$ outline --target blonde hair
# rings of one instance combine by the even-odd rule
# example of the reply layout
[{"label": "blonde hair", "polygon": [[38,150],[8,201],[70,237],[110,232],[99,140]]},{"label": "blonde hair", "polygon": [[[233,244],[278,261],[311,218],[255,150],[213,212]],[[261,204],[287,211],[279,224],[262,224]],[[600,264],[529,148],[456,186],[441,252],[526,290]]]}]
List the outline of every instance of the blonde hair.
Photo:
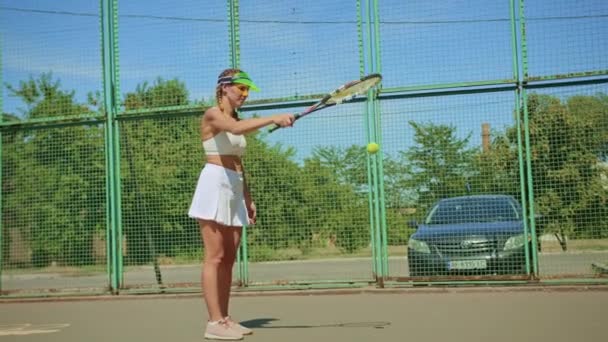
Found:
[{"label": "blonde hair", "polygon": [[[222,100],[222,88],[223,84],[218,84],[216,87],[216,100],[218,108],[223,111],[224,109],[222,105],[221,98]],[[230,68],[222,71],[218,77],[218,79],[222,77],[228,76],[232,76],[242,71],[243,70],[241,70],[237,68]],[[232,114],[233,117],[238,120],[238,114],[235,110]]]}]

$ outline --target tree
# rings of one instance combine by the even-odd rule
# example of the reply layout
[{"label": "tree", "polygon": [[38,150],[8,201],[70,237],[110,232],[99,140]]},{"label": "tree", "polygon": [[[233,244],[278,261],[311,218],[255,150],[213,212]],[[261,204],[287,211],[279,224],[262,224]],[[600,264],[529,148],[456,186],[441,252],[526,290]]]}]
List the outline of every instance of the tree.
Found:
[{"label": "tree", "polygon": [[27,106],[25,110],[22,109],[25,119],[33,119],[60,116],[70,116],[92,112],[87,106],[76,103],[74,99],[75,91],[69,91],[61,90],[61,84],[60,80],[54,80],[51,72],[43,73],[36,79],[32,77],[27,81],[21,81],[17,88],[9,84],[6,89],[15,96],[20,97]]},{"label": "tree", "polygon": [[[120,130],[121,144],[120,148],[121,162],[123,229],[127,239],[128,250],[126,262],[138,264],[148,262],[152,256],[152,251],[170,257],[182,253],[188,253],[200,247],[197,231],[194,227],[194,223],[186,214],[192,193],[183,189],[193,189],[202,163],[202,157],[193,157],[193,151],[200,151],[200,141],[198,119],[191,116],[175,115],[179,112],[165,114],[161,117],[140,117],[120,120]],[[150,86],[147,81],[137,86],[134,92],[130,92],[125,95],[125,109],[129,111],[165,107],[189,105],[188,92],[184,83],[176,79],[166,80],[159,78]],[[153,241],[148,240],[149,235]]]},{"label": "tree", "polygon": [[184,83],[177,79],[165,80],[159,77],[155,81],[151,87],[148,82],[137,85],[135,91],[126,94],[124,101],[126,110],[143,109],[147,109],[163,107],[186,105],[190,103],[189,97],[189,93]]},{"label": "tree", "polygon": [[[77,265],[93,263],[92,242],[95,231],[104,223],[104,175],[102,130],[96,125],[56,127],[43,129],[20,130],[4,148],[13,159],[17,172],[12,173],[10,167],[2,180],[14,186],[15,191],[7,194],[7,210],[12,213],[14,226],[28,241],[32,250],[32,262],[34,266],[45,266],[53,262],[60,264]],[[36,79],[32,78],[25,82],[21,82],[19,87],[7,86],[10,93],[21,98],[28,108],[22,112],[25,120],[59,116],[66,117],[92,112],[87,106],[76,102],[73,91],[62,90],[60,80],[54,80],[49,72]]]},{"label": "tree", "polygon": [[532,172],[537,210],[544,218],[546,230],[555,234],[565,251],[566,247],[566,237],[575,238],[608,236],[608,227],[606,221],[607,214],[608,192],[601,180],[602,168],[600,162],[605,158],[608,141],[606,127],[608,104],[605,95],[591,96],[575,96],[563,101],[558,98],[546,95],[531,94],[528,101],[530,121],[530,132],[532,164]]},{"label": "tree", "polygon": [[[339,166],[329,166],[326,160],[321,160],[317,154],[306,160],[302,171],[305,188],[304,196],[307,206],[309,221],[313,222],[314,231],[316,235],[324,237],[348,253],[352,253],[369,244],[369,230],[370,226],[367,196],[367,191],[363,191],[361,184],[348,183],[345,179],[357,179],[357,177],[343,177],[335,170],[345,170],[356,171],[348,168],[354,164],[345,161]],[[364,167],[358,171],[364,171]]]},{"label": "tree", "polygon": [[317,160],[322,166],[330,170],[336,176],[338,181],[344,184],[348,184],[352,185],[354,190],[364,189],[367,185],[367,157],[362,146],[352,145],[347,148],[340,148],[331,146],[327,147],[318,147],[313,150],[312,158]]},{"label": "tree", "polygon": [[472,185],[472,193],[494,193],[511,195],[517,198],[521,196],[520,167],[517,140],[516,136],[499,132],[495,132],[492,139],[489,150],[477,152],[472,161],[473,167],[475,171],[470,181]]},{"label": "tree", "polygon": [[456,138],[455,127],[446,125],[422,124],[411,121],[409,123],[414,129],[415,133],[414,140],[416,144],[400,155],[405,158],[405,163],[409,163],[411,172],[410,187],[416,191],[418,198],[418,207],[426,211],[433,203],[442,198],[465,194],[467,181],[473,175],[472,160],[475,151],[468,147],[470,135],[463,139]]},{"label": "tree", "polygon": [[[409,210],[415,203],[414,192],[409,189],[411,177],[409,165],[392,159],[385,153],[383,162],[386,218],[388,234],[388,243],[396,245],[405,243],[411,233],[405,226],[406,218]],[[352,145],[346,148],[340,148],[332,146],[315,148],[312,158],[318,160],[321,166],[328,169],[336,178],[339,183],[350,186],[357,195],[359,200],[365,203],[359,203],[360,208],[369,216],[367,205],[368,181],[367,153],[360,145]],[[369,218],[365,218],[365,222],[369,227]]]},{"label": "tree", "polygon": [[579,95],[568,98],[566,106],[569,113],[585,124],[584,131],[588,134],[591,141],[589,146],[593,152],[597,156],[600,161],[608,162],[608,96],[600,93],[594,96]]},{"label": "tree", "polygon": [[311,238],[312,225],[303,224],[307,221],[302,175],[299,165],[290,159],[296,154],[294,148],[284,148],[279,145],[272,146],[265,142],[258,132],[247,136],[247,153],[244,160],[247,182],[258,210],[258,221],[255,227],[250,230],[250,242],[254,245],[263,246],[273,249],[296,247],[305,249]]}]

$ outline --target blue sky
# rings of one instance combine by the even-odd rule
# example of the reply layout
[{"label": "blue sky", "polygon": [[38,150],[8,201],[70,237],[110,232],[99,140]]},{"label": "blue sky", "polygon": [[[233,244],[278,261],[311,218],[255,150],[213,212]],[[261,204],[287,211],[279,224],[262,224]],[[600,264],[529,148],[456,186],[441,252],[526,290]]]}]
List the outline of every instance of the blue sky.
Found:
[{"label": "blue sky", "polygon": [[[384,88],[468,81],[508,79],[512,74],[509,16],[509,1],[462,0],[426,1],[382,0],[380,4],[382,67]],[[329,91],[345,81],[359,77],[360,65],[356,26],[357,10],[355,1],[241,0],[241,66],[249,72],[263,90],[252,95],[252,99],[284,97]],[[167,0],[141,1],[119,1],[119,53],[121,94],[131,91],[143,81],[152,82],[158,77],[168,79],[177,78],[185,82],[192,100],[212,97],[217,73],[229,65],[225,0]],[[0,24],[3,82],[15,85],[21,80],[50,71],[61,81],[64,89],[74,90],[78,99],[84,101],[88,92],[102,90],[100,47],[99,0],[18,1],[0,0]],[[598,0],[571,1],[559,0],[526,1],[529,68],[532,76],[608,69],[608,1]],[[382,107],[385,144],[393,146],[393,152],[407,148],[412,143],[407,121],[412,120],[455,125],[461,137],[471,134],[473,146],[479,143],[481,122],[489,122],[493,129],[499,130],[512,124],[513,95],[510,91],[497,93],[388,101]],[[298,146],[300,156],[306,155],[315,146],[365,144],[361,104],[341,106],[302,120],[293,129],[268,136],[271,141]],[[3,88],[3,110],[16,113],[24,105]]]}]

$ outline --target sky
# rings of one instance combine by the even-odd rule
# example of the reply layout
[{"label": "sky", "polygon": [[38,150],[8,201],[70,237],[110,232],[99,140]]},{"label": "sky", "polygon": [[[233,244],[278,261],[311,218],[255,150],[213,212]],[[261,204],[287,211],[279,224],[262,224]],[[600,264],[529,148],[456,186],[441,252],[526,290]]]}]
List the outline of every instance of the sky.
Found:
[{"label": "sky", "polygon": [[[379,0],[382,88],[418,86],[470,81],[491,81],[509,79],[513,76],[511,30],[509,19],[509,1],[461,0],[427,1]],[[240,27],[241,67],[249,72],[262,91],[251,95],[251,100],[324,93],[349,80],[358,78],[361,66],[358,41],[356,1],[296,0],[240,1]],[[212,98],[217,73],[230,65],[226,0],[185,0],[118,1],[120,86],[123,95],[144,82],[153,83],[158,77],[183,80],[190,92],[191,101]],[[0,61],[2,82],[16,86],[21,81],[51,71],[66,90],[74,90],[79,101],[85,101],[87,92],[102,91],[99,12],[99,0],[0,0]],[[539,0],[525,2],[528,64],[531,77],[608,69],[608,0]],[[492,93],[472,94],[383,101],[381,108],[385,153],[396,153],[411,146],[413,136],[407,122],[411,120],[455,126],[461,138],[471,136],[471,145],[480,145],[481,124],[486,122],[499,131],[513,124],[514,96],[513,91],[498,91]],[[355,103],[341,106],[303,119],[293,128],[268,135],[269,141],[297,147],[299,158],[305,157],[315,146],[365,144],[363,105]],[[2,87],[2,110],[19,115],[25,105]],[[555,91],[562,94],[608,92],[604,85]],[[258,111],[262,116],[271,112]]]}]

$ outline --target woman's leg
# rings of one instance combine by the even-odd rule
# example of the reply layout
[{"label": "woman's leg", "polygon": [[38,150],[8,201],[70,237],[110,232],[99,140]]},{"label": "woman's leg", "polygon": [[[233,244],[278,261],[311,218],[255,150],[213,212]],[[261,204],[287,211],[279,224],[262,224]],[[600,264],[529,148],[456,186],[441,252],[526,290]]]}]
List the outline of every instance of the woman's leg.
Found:
[{"label": "woman's leg", "polygon": [[222,263],[226,254],[223,230],[224,227],[213,221],[202,220],[198,220],[200,228],[201,236],[204,246],[204,258],[201,276],[203,295],[207,307],[208,315],[210,321],[218,321],[224,318],[221,301],[222,286],[221,275]]},{"label": "woman's leg", "polygon": [[232,281],[232,270],[235,262],[242,231],[241,227],[229,227],[221,225],[213,221],[198,220],[204,245],[204,256],[203,269],[201,279],[204,298],[206,303],[209,317],[211,321],[221,320],[228,315],[229,300]]},{"label": "woman's leg", "polygon": [[241,238],[242,228],[240,227],[225,227],[224,244],[224,259],[221,265],[220,278],[220,305],[223,317],[227,317],[229,310],[229,304],[232,280],[232,272]]}]

